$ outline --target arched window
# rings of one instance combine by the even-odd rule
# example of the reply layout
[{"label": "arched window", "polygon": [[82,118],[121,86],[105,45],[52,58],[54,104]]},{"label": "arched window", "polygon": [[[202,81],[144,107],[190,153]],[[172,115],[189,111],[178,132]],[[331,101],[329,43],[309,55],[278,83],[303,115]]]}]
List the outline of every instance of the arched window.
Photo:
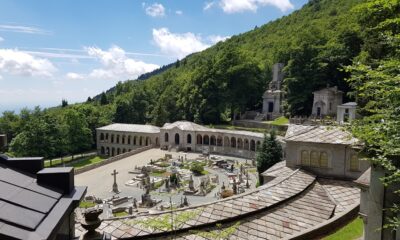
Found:
[{"label": "arched window", "polygon": [[101,133],[100,136],[100,140],[104,140],[104,133]]},{"label": "arched window", "polygon": [[151,143],[151,138],[150,137],[146,137],[146,146],[150,145]]},{"label": "arched window", "polygon": [[310,165],[310,156],[308,151],[307,150],[303,150],[302,152],[301,150],[301,165],[308,166]]},{"label": "arched window", "polygon": [[311,151],[310,160],[311,166],[315,167],[319,167],[319,153],[316,151]]},{"label": "arched window", "polygon": [[250,149],[251,151],[255,151],[256,149],[255,140],[251,140],[250,143]]},{"label": "arched window", "polygon": [[236,138],[235,137],[231,137],[231,146],[232,148],[236,148]]},{"label": "arched window", "polygon": [[212,135],[210,139],[210,145],[215,146],[216,144],[216,139],[214,135]]},{"label": "arched window", "polygon": [[122,151],[124,154],[126,151],[125,147]]},{"label": "arched window", "polygon": [[243,149],[243,141],[240,137],[238,140],[237,147],[238,145],[238,149]]},{"label": "arched window", "polygon": [[190,144],[192,143],[192,139],[191,134],[187,134],[187,143]]},{"label": "arched window", "polygon": [[108,142],[109,136],[109,134],[107,132],[105,135],[105,138]]},{"label": "arched window", "polygon": [[175,144],[178,145],[180,144],[180,136],[177,132],[175,135]]},{"label": "arched window", "polygon": [[359,160],[357,154],[352,154],[350,158],[350,170],[353,171],[359,171]]},{"label": "arched window", "polygon": [[118,156],[121,152],[120,148],[117,148],[117,154]]},{"label": "arched window", "polygon": [[244,141],[244,148],[245,150],[249,150],[249,141],[250,140],[246,139]]},{"label": "arched window", "polygon": [[115,148],[112,148],[112,152],[111,156],[115,156]]},{"label": "arched window", "polygon": [[169,142],[169,134],[167,133],[165,133],[164,140],[165,142]]},{"label": "arched window", "polygon": [[128,143],[126,144],[130,145],[131,143],[131,136],[128,136]]},{"label": "arched window", "polygon": [[206,134],[203,138],[203,144],[205,145],[209,145],[209,136],[207,135]]},{"label": "arched window", "polygon": [[224,137],[224,145],[225,147],[229,147],[230,145],[229,137]]},{"label": "arched window", "polygon": [[197,144],[203,144],[203,139],[201,135],[199,133],[197,136]]},{"label": "arched window", "polygon": [[106,153],[105,154],[109,156],[110,156],[110,148],[108,146],[106,149]]},{"label": "arched window", "polygon": [[139,141],[139,145],[142,146],[143,142],[143,138],[144,137],[140,136]]},{"label": "arched window", "polygon": [[125,138],[126,138],[124,134],[122,137],[122,144],[125,144]]},{"label": "arched window", "polygon": [[118,134],[116,137],[116,143],[119,144],[120,136]]},{"label": "arched window", "polygon": [[327,168],[328,166],[328,156],[326,152],[321,152],[320,157],[320,166],[323,167]]},{"label": "arched window", "polygon": [[222,146],[222,138],[223,137],[219,136],[217,138],[217,146]]},{"label": "arched window", "polygon": [[134,136],[133,141],[133,145],[137,145],[137,138],[138,137]]},{"label": "arched window", "polygon": [[105,149],[102,145],[101,150],[101,154],[104,155],[105,153]]},{"label": "arched window", "polygon": [[111,134],[111,143],[114,143],[114,134]]}]

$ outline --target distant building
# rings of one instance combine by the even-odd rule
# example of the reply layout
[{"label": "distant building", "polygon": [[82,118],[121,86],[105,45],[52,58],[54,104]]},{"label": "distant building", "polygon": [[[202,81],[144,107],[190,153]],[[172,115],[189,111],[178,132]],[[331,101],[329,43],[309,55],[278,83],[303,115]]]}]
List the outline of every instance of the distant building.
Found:
[{"label": "distant building", "polygon": [[75,231],[75,224],[74,209],[78,206],[80,201],[86,193],[86,187],[75,187],[74,182],[74,173],[73,168],[44,168],[43,158],[10,158],[5,155],[0,155],[0,239],[15,240],[40,240],[44,239],[55,240],[65,240],[74,239]]},{"label": "distant building", "polygon": [[350,102],[340,105],[337,106],[337,113],[336,118],[337,116],[337,122],[340,124],[347,123],[345,122],[350,122],[356,118],[356,115],[357,103],[353,102]]},{"label": "distant building", "polygon": [[276,63],[273,67],[273,80],[269,83],[269,87],[263,95],[263,107],[262,112],[267,120],[272,120],[279,117],[283,115],[283,111],[282,107],[284,95],[284,93],[282,90],[282,84],[284,77],[283,71],[284,63]]},{"label": "distant building", "polygon": [[188,121],[179,121],[172,123],[167,123],[161,128],[149,125],[125,124],[112,124],[97,129],[97,147],[99,154],[113,156],[121,154],[138,148],[147,146],[160,147],[164,149],[189,151],[198,152],[217,153],[241,157],[254,158],[257,147],[263,141],[264,137],[263,133],[258,133],[246,131],[227,130],[210,128]]},{"label": "distant building", "polygon": [[337,106],[341,105],[342,103],[343,96],[343,92],[341,91],[335,86],[336,87],[330,87],[326,88],[313,92],[314,98],[312,111],[312,115],[317,117],[332,116],[336,115],[337,111]]},{"label": "distant building", "polygon": [[295,125],[293,124],[288,127],[284,140],[286,147],[285,151],[286,155],[286,165],[289,167],[300,167],[320,176],[329,177],[333,177],[339,179],[356,179],[369,168],[370,165],[368,161],[359,160],[358,151],[360,144],[357,139],[353,138],[350,133],[338,127],[328,126],[313,126]]}]

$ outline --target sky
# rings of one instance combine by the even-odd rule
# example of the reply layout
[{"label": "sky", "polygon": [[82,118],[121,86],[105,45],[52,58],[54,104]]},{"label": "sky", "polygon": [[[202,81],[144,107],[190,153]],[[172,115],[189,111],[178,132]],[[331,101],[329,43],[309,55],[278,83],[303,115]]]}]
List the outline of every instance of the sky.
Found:
[{"label": "sky", "polygon": [[47,107],[59,105],[64,98],[70,103],[85,101],[90,96],[94,96],[114,86],[117,82],[136,78],[140,75],[182,58],[191,53],[201,51],[236,34],[242,33],[299,9],[308,0],[171,0],[167,1],[113,0],[80,1],[76,0],[1,0],[0,5],[0,112],[7,110],[19,111],[23,107],[33,108],[35,106]]}]

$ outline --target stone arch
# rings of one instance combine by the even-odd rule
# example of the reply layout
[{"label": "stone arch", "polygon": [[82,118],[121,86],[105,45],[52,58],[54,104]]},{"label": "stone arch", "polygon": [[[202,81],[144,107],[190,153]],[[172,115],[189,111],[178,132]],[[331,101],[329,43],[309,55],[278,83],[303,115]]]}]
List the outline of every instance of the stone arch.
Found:
[{"label": "stone arch", "polygon": [[128,149],[129,152],[133,150],[132,149]]},{"label": "stone arch", "polygon": [[123,147],[122,153],[126,153],[126,149],[124,148]]},{"label": "stone arch", "polygon": [[232,148],[236,148],[236,138],[235,137],[231,137],[231,146]]},{"label": "stone arch", "polygon": [[122,137],[122,144],[125,144],[126,136],[124,134]]},{"label": "stone arch", "polygon": [[180,135],[177,133],[176,133],[174,138],[176,146],[177,145],[181,144],[180,143]]},{"label": "stone arch", "polygon": [[249,141],[246,137],[244,140],[244,148],[245,150],[249,150]]},{"label": "stone arch", "polygon": [[134,136],[133,139],[133,145],[137,145],[137,136]]},{"label": "stone arch", "polygon": [[229,137],[225,136],[224,139],[224,145],[225,147],[229,147],[230,145]]},{"label": "stone arch", "polygon": [[203,138],[203,144],[205,145],[209,145],[210,142],[209,137],[208,135],[204,135]]},{"label": "stone arch", "polygon": [[120,148],[117,148],[117,154],[118,156],[121,152]]},{"label": "stone arch", "polygon": [[151,139],[148,137],[146,137],[145,145],[147,146],[151,144]]},{"label": "stone arch", "polygon": [[215,146],[216,144],[216,137],[213,135],[211,135],[210,141],[210,145]]},{"label": "stone arch", "polygon": [[119,144],[120,140],[120,135],[116,135],[116,143]]},{"label": "stone arch", "polygon": [[101,150],[100,152],[102,156],[103,155],[105,154],[105,149],[102,145]]},{"label": "stone arch", "polygon": [[107,132],[105,135],[105,138],[108,142],[109,136],[109,134]]},{"label": "stone arch", "polygon": [[112,151],[112,152],[111,156],[115,156],[115,148],[113,146]]},{"label": "stone arch", "polygon": [[111,143],[114,143],[114,134],[111,134]]},{"label": "stone arch", "polygon": [[197,134],[197,144],[203,144],[203,137],[199,134]]},{"label": "stone arch", "polygon": [[169,134],[166,132],[164,135],[164,140],[165,142],[169,142]]},{"label": "stone arch", "polygon": [[139,145],[142,146],[143,144],[143,138],[144,137],[140,136],[139,141]]},{"label": "stone arch", "polygon": [[238,137],[237,144],[238,149],[243,149],[243,141],[240,137],[239,139]]},{"label": "stone arch", "polygon": [[127,140],[128,140],[127,144],[130,145],[131,143],[131,136],[129,135]]},{"label": "stone arch", "polygon": [[104,140],[104,133],[101,133],[100,136],[100,140]]},{"label": "stone arch", "polygon": [[217,139],[217,144],[215,145],[219,146],[222,146],[223,144],[222,136],[218,136]]},{"label": "stone arch", "polygon": [[252,139],[250,142],[250,151],[256,151],[256,145],[255,140]]},{"label": "stone arch", "polygon": [[191,134],[187,134],[187,143],[190,144],[192,143],[192,138]]},{"label": "stone arch", "polygon": [[109,156],[110,156],[110,148],[108,147],[106,147],[106,150],[105,154]]}]

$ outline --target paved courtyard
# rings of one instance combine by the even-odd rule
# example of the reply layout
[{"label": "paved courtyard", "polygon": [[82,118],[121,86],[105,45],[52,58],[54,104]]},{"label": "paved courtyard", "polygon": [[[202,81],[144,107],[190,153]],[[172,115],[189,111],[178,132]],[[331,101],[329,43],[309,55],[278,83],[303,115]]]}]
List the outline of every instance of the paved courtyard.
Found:
[{"label": "paved courtyard", "polygon": [[[106,165],[75,176],[75,184],[78,186],[88,186],[87,195],[93,195],[103,199],[112,197],[115,193],[111,192],[113,181],[113,177],[111,174],[114,169],[118,171],[117,179],[118,187],[120,192],[119,197],[130,196],[134,197],[139,200],[144,191],[137,187],[126,186],[125,183],[133,178],[135,175],[128,172],[133,170],[135,166],[142,166],[148,164],[151,160],[156,160],[165,156],[165,154],[172,154],[173,158],[186,155],[186,159],[194,159],[198,157],[199,153],[170,152],[158,149],[151,149],[146,151]],[[217,199],[216,194],[220,189],[220,187],[224,181],[226,187],[228,184],[228,178],[223,169],[206,169],[212,174],[218,174],[220,185],[213,189],[213,191],[206,196],[187,196],[190,204],[198,204],[212,201]],[[169,202],[170,195],[166,194],[160,194],[156,192],[151,193],[154,198],[158,198],[163,200],[163,202]],[[174,203],[181,203],[182,194],[176,194],[171,196]],[[240,162],[245,162],[246,159],[224,156],[223,159],[231,159]],[[256,179],[255,174],[250,174],[252,188],[255,187]],[[195,176],[195,186],[199,186],[199,179]]]}]

